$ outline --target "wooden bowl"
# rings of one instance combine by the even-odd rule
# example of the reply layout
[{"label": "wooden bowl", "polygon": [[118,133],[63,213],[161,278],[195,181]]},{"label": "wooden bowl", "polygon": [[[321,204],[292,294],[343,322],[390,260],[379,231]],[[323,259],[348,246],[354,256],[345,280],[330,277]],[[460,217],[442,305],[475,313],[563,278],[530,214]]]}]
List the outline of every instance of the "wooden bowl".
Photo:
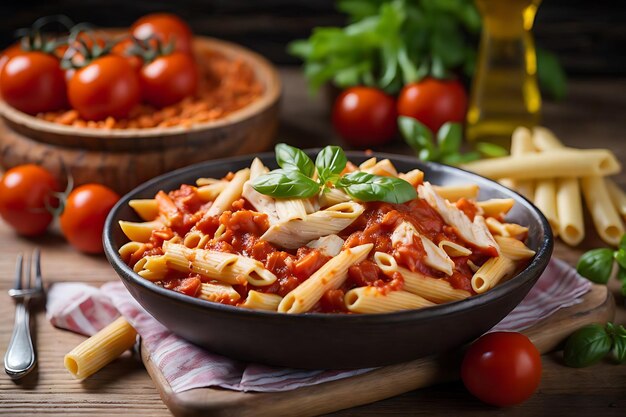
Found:
[{"label": "wooden bowl", "polygon": [[263,57],[238,45],[206,37],[195,37],[194,44],[195,51],[211,50],[222,54],[228,58],[241,58],[254,70],[257,78],[264,88],[263,95],[247,106],[214,121],[197,123],[187,127],[181,126],[138,129],[104,129],[68,126],[48,121],[23,113],[0,101],[0,165],[6,169],[25,163],[35,163],[45,167],[60,177],[65,177],[64,169],[73,176],[75,183],[99,182],[107,185],[121,193],[125,193],[137,185],[162,173],[205,160],[261,151],[270,147],[277,129],[279,100],[281,93],[281,83],[276,69]]}]

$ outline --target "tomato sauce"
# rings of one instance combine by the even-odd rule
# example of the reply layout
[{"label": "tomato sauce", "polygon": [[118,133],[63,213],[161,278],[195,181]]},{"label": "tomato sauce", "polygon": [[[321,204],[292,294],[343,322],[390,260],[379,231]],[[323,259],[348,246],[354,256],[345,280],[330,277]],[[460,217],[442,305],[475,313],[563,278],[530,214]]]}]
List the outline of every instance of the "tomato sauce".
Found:
[{"label": "tomato sauce", "polygon": [[[160,192],[156,197],[160,212],[170,221],[168,227],[152,233],[150,240],[140,252],[132,255],[129,263],[133,264],[143,256],[161,255],[163,241],[178,236],[182,239],[187,232],[193,228],[211,237],[203,249],[239,254],[259,261],[278,278],[274,283],[265,287],[250,287],[248,283],[232,286],[242,296],[239,302],[243,302],[251,289],[262,292],[284,296],[305,281],[332,258],[315,249],[302,247],[294,251],[283,250],[260,238],[270,227],[268,215],[254,211],[246,200],[240,199],[233,203],[231,209],[217,216],[204,217],[211,203],[203,203],[195,191],[195,187],[182,185],[180,189],[166,193]],[[423,235],[437,244],[444,239],[467,246],[458,236],[454,228],[446,224],[438,213],[424,200],[416,199],[403,204],[393,204],[382,202],[364,203],[365,211],[348,227],[338,234],[345,240],[344,249],[370,243],[374,244],[374,249],[365,260],[349,268],[347,279],[340,288],[327,291],[311,311],[347,313],[344,302],[345,293],[356,287],[373,286],[384,292],[403,289],[404,281],[400,273],[389,274],[382,271],[373,260],[374,253],[378,251],[391,254],[400,266],[429,276],[447,280],[453,287],[473,292],[471,286],[472,269],[468,265],[468,260],[479,266],[494,254],[474,247],[470,256],[452,258],[456,266],[453,274],[449,276],[426,265],[424,261],[426,254],[420,238],[414,238],[412,242],[393,246],[391,237],[397,226],[404,222],[409,222]],[[185,274],[173,271],[159,284],[167,288],[190,295],[199,295],[200,283],[212,281],[194,274]],[[469,200],[461,199],[455,204],[471,219],[478,213],[478,207]],[[214,237],[218,227],[222,232],[220,236]],[[225,299],[224,303],[237,303]]]}]

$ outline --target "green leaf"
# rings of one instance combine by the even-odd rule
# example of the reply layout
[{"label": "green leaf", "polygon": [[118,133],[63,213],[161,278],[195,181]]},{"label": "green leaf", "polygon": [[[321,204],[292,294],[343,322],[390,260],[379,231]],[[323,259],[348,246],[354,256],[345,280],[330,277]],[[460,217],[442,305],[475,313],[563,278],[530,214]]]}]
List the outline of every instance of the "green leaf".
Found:
[{"label": "green leaf", "polygon": [[612,343],[611,337],[608,335],[603,326],[596,324],[592,324],[584,327],[578,330],[568,338],[564,348],[564,360],[566,365],[572,367],[585,367],[593,364],[601,360],[610,351]]},{"label": "green leaf", "polygon": [[576,267],[578,273],[583,276],[596,283],[606,284],[609,280],[613,264],[613,250],[606,248],[589,250],[581,256]]},{"label": "green leaf", "polygon": [[613,351],[612,349],[613,356],[617,362],[622,363],[626,363],[626,328],[621,325],[614,328],[613,341]]},{"label": "green leaf", "polygon": [[433,135],[429,128],[417,120],[413,118],[405,116],[398,116],[398,127],[406,143],[417,153],[419,158],[423,160],[435,160],[437,155],[433,141]]},{"label": "green leaf", "polygon": [[625,249],[626,251],[626,234],[624,234],[620,240],[618,247],[621,249]]},{"label": "green leaf", "polygon": [[622,268],[626,268],[626,249],[622,248],[621,248],[614,252],[614,258],[617,262]]},{"label": "green leaf", "polygon": [[315,171],[315,167],[313,161],[301,150],[283,143],[280,143],[275,146],[276,160],[280,167],[286,170],[296,170],[309,177],[312,177]]},{"label": "green leaf", "polygon": [[462,128],[460,123],[446,122],[441,127],[437,133],[437,141],[441,155],[445,155],[458,154],[459,152],[462,140]]},{"label": "green leaf", "polygon": [[323,184],[330,182],[334,183],[346,166],[347,162],[347,158],[342,148],[338,146],[327,146],[321,150],[316,159],[315,164],[319,176]]},{"label": "green leaf", "polygon": [[567,77],[563,69],[559,63],[558,58],[553,54],[541,48],[536,48],[537,60],[537,74],[541,90],[557,100],[561,100],[565,97],[567,89]]},{"label": "green leaf", "polygon": [[399,204],[417,198],[417,193],[414,187],[406,181],[399,178],[393,177],[379,176],[363,172],[355,172],[344,175],[336,184],[336,187],[342,189],[353,198],[363,201],[381,201]]},{"label": "green leaf", "polygon": [[253,188],[260,193],[278,198],[309,198],[317,194],[320,189],[320,184],[298,171],[278,169],[257,177],[252,183]]},{"label": "green leaf", "polygon": [[502,157],[508,155],[508,151],[505,148],[495,144],[484,142],[478,142],[475,147],[480,153],[487,157]]}]

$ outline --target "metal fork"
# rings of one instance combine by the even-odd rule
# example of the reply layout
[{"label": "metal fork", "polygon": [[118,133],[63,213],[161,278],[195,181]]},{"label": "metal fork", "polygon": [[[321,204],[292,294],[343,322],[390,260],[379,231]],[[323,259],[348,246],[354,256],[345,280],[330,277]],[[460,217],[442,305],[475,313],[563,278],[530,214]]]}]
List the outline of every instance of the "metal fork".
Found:
[{"label": "metal fork", "polygon": [[[30,316],[28,308],[29,302],[44,295],[44,291],[41,272],[40,251],[37,247],[33,253],[30,263],[26,263],[25,273],[23,273],[24,265],[24,258],[22,254],[18,255],[15,274],[15,283],[14,288],[8,291],[9,295],[16,300],[16,307],[13,333],[4,359],[5,372],[13,379],[18,379],[28,374],[36,366],[36,357],[30,331]],[[31,271],[33,265],[35,270],[35,285],[31,288]]]}]

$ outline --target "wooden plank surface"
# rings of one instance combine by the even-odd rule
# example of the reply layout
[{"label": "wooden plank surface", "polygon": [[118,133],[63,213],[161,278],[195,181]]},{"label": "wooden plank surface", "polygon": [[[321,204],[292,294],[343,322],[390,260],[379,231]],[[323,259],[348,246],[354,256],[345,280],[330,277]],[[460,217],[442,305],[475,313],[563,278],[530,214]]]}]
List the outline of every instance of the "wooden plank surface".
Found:
[{"label": "wooden plank surface", "polygon": [[[0,415],[16,416],[45,414],[65,416],[120,415],[145,416],[167,416],[171,415],[162,403],[152,382],[140,363],[129,356],[115,362],[85,382],[74,381],[61,364],[63,356],[84,338],[77,335],[52,328],[40,310],[35,321],[40,368],[33,377],[16,384],[0,371]],[[460,383],[454,382],[412,392],[372,404],[339,412],[336,416],[423,415],[436,416],[480,416],[487,414],[514,416],[531,415],[561,416],[574,415],[626,415],[626,367],[604,362],[590,368],[574,369],[562,366],[559,352],[543,358],[544,372],[539,392],[523,405],[505,410],[499,410],[483,405],[468,394]],[[610,147],[622,162],[626,162],[626,119],[622,116],[626,106],[626,96],[617,93],[626,90],[626,80],[571,81],[569,100],[562,103],[548,103],[545,107],[544,123],[553,129],[567,144],[580,147]],[[15,258],[19,252],[29,252],[36,244],[43,248],[43,272],[48,283],[64,281],[84,281],[98,285],[117,278],[103,257],[84,256],[75,252],[65,244],[56,232],[42,239],[30,240],[17,237],[0,221],[0,318],[0,351],[4,352],[10,336],[13,314],[13,305],[6,292],[11,287]],[[285,89],[279,139],[305,148],[338,142],[329,125],[328,109],[322,94],[312,101],[306,92],[304,81],[296,69],[282,70]],[[554,254],[571,263],[575,262],[583,250],[603,245],[589,227],[588,237],[580,248],[572,249],[558,243]],[[618,309],[616,322],[626,324],[626,311],[623,297],[617,296]],[[398,143],[386,149],[407,154],[407,149]],[[626,172],[616,178],[621,187],[626,187]]]}]

